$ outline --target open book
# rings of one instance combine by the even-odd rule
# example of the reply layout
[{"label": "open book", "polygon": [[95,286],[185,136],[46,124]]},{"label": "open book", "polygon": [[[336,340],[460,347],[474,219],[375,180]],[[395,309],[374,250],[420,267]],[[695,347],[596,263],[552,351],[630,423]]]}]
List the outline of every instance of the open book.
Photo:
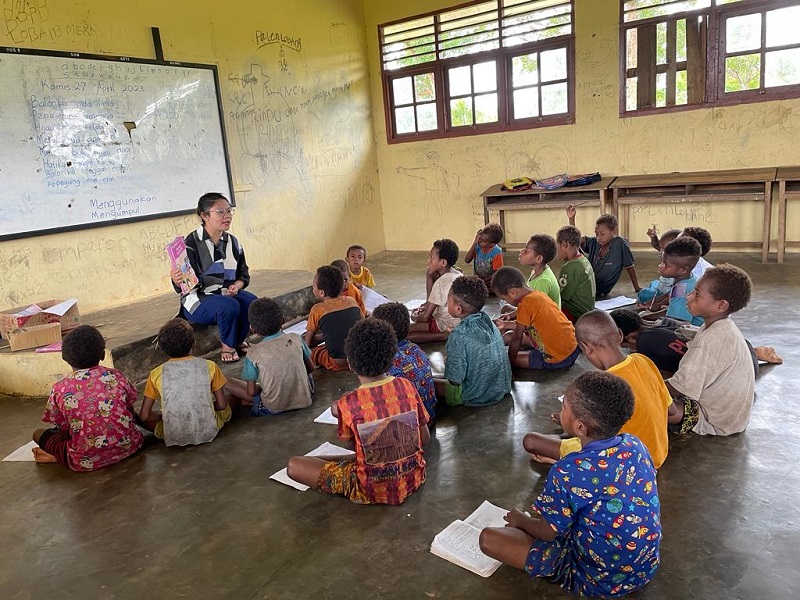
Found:
[{"label": "open book", "polygon": [[184,237],[178,236],[173,240],[166,244],[166,251],[169,257],[172,270],[178,269],[181,273],[181,281],[180,286],[182,295],[188,294],[196,287],[199,281],[188,259]]},{"label": "open book", "polygon": [[509,511],[496,506],[485,500],[473,513],[463,521],[457,519],[435,537],[430,548],[431,553],[483,577],[488,577],[493,574],[502,563],[483,554],[479,546],[479,537],[481,530],[485,527],[501,527],[505,525],[504,517]]}]

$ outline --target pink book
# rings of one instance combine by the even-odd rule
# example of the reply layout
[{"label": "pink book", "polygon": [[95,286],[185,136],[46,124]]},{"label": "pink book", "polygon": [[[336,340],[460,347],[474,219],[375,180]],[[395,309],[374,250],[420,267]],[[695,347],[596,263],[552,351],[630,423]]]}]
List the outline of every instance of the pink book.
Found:
[{"label": "pink book", "polygon": [[181,273],[181,281],[180,286],[182,295],[188,294],[198,285],[199,281],[188,259],[184,237],[178,236],[172,241],[166,244],[166,250],[171,262],[172,269],[178,269]]}]

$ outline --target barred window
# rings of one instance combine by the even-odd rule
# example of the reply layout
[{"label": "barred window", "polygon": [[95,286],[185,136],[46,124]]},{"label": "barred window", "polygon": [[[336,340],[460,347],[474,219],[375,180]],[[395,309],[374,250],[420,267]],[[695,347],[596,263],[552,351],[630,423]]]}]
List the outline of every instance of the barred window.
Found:
[{"label": "barred window", "polygon": [[491,132],[574,122],[574,57],[573,2],[569,0],[491,0],[476,2],[379,26],[385,110],[388,142],[406,141]]}]

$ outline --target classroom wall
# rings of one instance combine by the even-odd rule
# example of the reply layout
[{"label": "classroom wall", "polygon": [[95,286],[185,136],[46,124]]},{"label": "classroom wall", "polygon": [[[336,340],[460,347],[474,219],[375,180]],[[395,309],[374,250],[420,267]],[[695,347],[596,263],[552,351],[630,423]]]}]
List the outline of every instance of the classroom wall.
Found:
[{"label": "classroom wall", "polygon": [[[452,237],[464,248],[484,221],[480,193],[495,183],[521,175],[544,177],[564,172],[577,173],[597,171],[613,175],[709,170],[800,164],[800,100],[767,102],[715,109],[702,109],[627,119],[619,118],[619,0],[576,0],[576,124],[522,131],[387,145],[377,30],[379,24],[459,4],[451,0],[407,0],[403,2],[365,1],[366,30],[373,99],[373,117],[377,143],[387,249],[427,250],[435,238]],[[633,207],[631,241],[646,242],[645,229],[655,222],[661,230],[692,224],[708,228],[717,238],[729,241],[761,240],[762,204],[701,204],[655,207]],[[553,233],[567,221],[562,210],[507,214],[507,241],[525,241],[533,232]],[[788,239],[800,239],[800,208],[789,205]],[[577,225],[585,231],[593,231],[597,211],[589,207],[578,211]],[[778,220],[773,216],[773,232]]]},{"label": "classroom wall", "polygon": [[[358,0],[301,0],[293,2],[242,0],[225,3],[202,0],[183,2],[140,0],[134,4],[96,0],[1,0],[0,45],[154,58],[150,26],[159,26],[166,60],[218,64],[230,156],[238,208],[232,229],[244,245],[251,269],[312,269],[343,256],[347,245],[359,242],[373,252],[384,249],[383,224],[372,121],[362,2]],[[0,242],[0,310],[50,298],[79,296],[82,311],[115,305],[170,290],[164,243],[197,227],[198,219],[194,215]]]}]

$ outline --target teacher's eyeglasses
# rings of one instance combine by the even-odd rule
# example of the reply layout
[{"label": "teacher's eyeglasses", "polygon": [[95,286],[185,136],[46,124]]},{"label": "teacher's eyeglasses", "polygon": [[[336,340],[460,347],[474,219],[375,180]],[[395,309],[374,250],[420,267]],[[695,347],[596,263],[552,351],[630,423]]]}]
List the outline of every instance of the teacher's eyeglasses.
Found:
[{"label": "teacher's eyeglasses", "polygon": [[225,216],[232,215],[236,212],[234,207],[230,207],[226,209],[217,208],[219,209],[213,209],[208,211],[209,214],[214,213],[218,214],[220,216]]}]

